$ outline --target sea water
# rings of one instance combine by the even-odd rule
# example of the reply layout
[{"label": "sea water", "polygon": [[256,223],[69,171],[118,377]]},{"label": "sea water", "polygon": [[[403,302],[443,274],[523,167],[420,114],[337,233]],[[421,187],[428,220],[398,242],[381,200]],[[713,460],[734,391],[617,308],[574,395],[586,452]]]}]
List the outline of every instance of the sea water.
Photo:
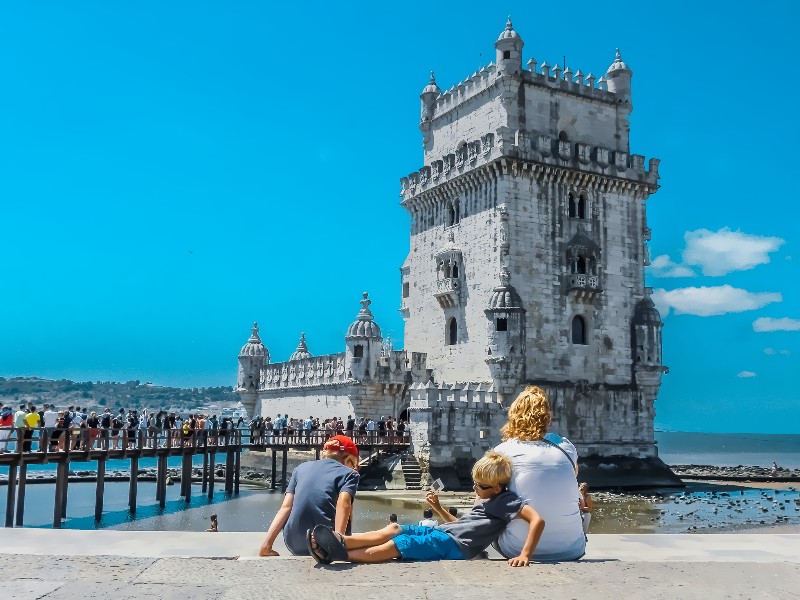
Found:
[{"label": "sea water", "polygon": [[[67,516],[61,527],[76,529],[171,530],[202,531],[208,527],[211,514],[217,514],[222,531],[264,531],[282,502],[283,495],[278,491],[242,486],[240,495],[227,495],[218,479],[213,499],[201,494],[200,485],[194,483],[190,503],[181,498],[179,485],[167,486],[166,508],[160,508],[155,500],[155,482],[138,482],[137,514],[133,515],[128,510],[128,482],[105,482],[103,519],[97,524],[94,519],[95,486],[93,482],[69,482]],[[735,522],[770,525],[777,515],[790,517],[790,523],[800,522],[798,491],[792,489],[779,493],[783,509],[775,508],[777,498],[768,499],[761,490],[728,490],[731,496],[719,496],[726,491],[720,488],[713,492],[704,488],[685,491],[662,490],[656,495],[630,495],[605,499],[599,494],[598,512],[591,528],[604,532],[669,532],[688,531],[691,527],[726,526]],[[656,432],[660,457],[669,464],[700,464],[720,466],[770,466],[773,460],[783,467],[800,469],[800,435],[716,434],[672,432]],[[401,523],[415,523],[421,519],[423,495],[388,492],[360,494],[355,505],[354,526],[361,531],[385,526],[390,513],[396,513]],[[54,494],[54,484],[30,484],[26,486],[25,527],[52,527]],[[29,476],[43,475],[55,470],[55,465],[29,465]],[[107,472],[128,470],[129,460],[108,460]],[[96,463],[71,463],[71,472],[96,471]],[[5,515],[6,489],[4,485],[0,489],[0,516]],[[140,468],[156,468],[156,459],[140,459]],[[181,457],[169,458],[169,468],[179,468]],[[466,498],[453,499],[464,511]],[[202,465],[202,455],[194,458],[195,467]],[[7,468],[0,468],[0,477],[7,475]],[[745,503],[728,506],[735,499]]]}]

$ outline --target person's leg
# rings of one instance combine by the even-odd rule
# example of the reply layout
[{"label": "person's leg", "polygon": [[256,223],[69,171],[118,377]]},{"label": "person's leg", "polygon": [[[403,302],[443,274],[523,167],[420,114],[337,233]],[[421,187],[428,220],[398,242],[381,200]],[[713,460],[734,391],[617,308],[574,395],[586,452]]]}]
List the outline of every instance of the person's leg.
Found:
[{"label": "person's leg", "polygon": [[401,528],[397,523],[392,523],[381,529],[369,532],[359,533],[353,534],[349,536],[344,536],[345,545],[348,550],[351,550],[372,547],[377,547],[383,545],[401,533]]},{"label": "person's leg", "polygon": [[399,558],[400,554],[394,542],[390,540],[380,545],[352,550],[348,550],[348,558],[351,562],[366,563],[378,563],[387,561],[395,558]]}]

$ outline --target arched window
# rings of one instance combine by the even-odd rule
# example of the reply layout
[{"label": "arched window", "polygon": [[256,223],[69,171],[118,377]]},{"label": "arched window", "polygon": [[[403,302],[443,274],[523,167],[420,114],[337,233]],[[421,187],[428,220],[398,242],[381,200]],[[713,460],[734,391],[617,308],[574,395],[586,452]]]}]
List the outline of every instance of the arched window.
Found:
[{"label": "arched window", "polygon": [[572,321],[571,331],[572,335],[572,343],[574,344],[587,345],[587,333],[585,320],[580,316],[575,316]]},{"label": "arched window", "polygon": [[568,193],[568,215],[571,219],[577,216],[577,207],[575,202],[575,198],[573,193]]},{"label": "arched window", "polygon": [[451,273],[451,277],[455,279],[459,277],[459,271],[458,266],[457,264],[453,264]]},{"label": "arched window", "polygon": [[574,264],[575,268],[575,273],[580,274],[587,274],[587,260],[581,255]]},{"label": "arched window", "polygon": [[353,348],[353,357],[355,358],[359,358],[363,357],[363,349],[364,349],[362,345],[355,345]]},{"label": "arched window", "polygon": [[568,137],[566,131],[562,130],[559,133],[558,137],[559,141],[568,141]]},{"label": "arched window", "polygon": [[458,328],[457,324],[456,319],[451,317],[448,323],[447,332],[447,345],[456,345],[458,336]]},{"label": "arched window", "polygon": [[448,213],[447,219],[448,217],[447,225],[452,226],[456,223],[457,215],[455,208],[453,203],[448,203]]},{"label": "arched window", "polygon": [[585,193],[581,193],[578,200],[577,217],[581,219],[587,219],[587,197]]}]

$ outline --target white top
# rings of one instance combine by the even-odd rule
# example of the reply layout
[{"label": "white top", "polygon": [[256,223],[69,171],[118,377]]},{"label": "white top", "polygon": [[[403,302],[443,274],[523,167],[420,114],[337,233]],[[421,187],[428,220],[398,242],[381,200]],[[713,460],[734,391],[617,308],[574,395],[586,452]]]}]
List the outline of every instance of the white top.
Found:
[{"label": "white top", "polygon": [[420,521],[419,522],[419,526],[437,527],[438,525],[439,524],[437,520],[433,519],[424,519]]},{"label": "white top", "polygon": [[55,428],[57,424],[58,418],[58,414],[53,411],[49,409],[43,413],[44,420],[44,427],[51,428]]},{"label": "white top", "polygon": [[[545,527],[533,557],[538,560],[573,560],[581,557],[585,552],[585,538],[578,505],[580,496],[574,468],[563,451],[543,441],[523,441],[512,439],[498,445],[495,450],[509,458],[513,466],[513,475],[509,488],[527,502],[545,520]],[[499,537],[498,544],[504,556],[514,557],[520,554],[528,532],[528,523],[516,517]],[[548,438],[569,454],[577,465],[577,451],[570,441],[554,434],[548,434]]]}]

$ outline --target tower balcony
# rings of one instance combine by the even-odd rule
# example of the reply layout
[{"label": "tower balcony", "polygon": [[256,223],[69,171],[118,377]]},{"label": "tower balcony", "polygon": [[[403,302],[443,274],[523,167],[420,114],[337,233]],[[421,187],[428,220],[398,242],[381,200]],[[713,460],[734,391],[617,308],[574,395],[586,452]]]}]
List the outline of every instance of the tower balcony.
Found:
[{"label": "tower balcony", "polygon": [[458,278],[449,278],[437,279],[437,290],[434,294],[441,308],[448,308],[458,306],[460,295],[460,283]]},{"label": "tower balcony", "polygon": [[599,276],[587,274],[573,273],[569,274],[568,285],[568,291],[576,291],[576,297],[580,299],[591,299],[596,294],[602,291]]}]

